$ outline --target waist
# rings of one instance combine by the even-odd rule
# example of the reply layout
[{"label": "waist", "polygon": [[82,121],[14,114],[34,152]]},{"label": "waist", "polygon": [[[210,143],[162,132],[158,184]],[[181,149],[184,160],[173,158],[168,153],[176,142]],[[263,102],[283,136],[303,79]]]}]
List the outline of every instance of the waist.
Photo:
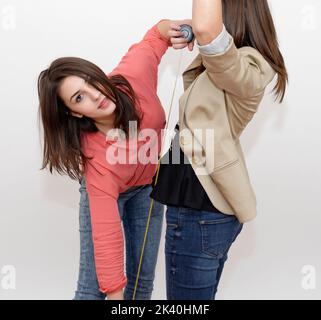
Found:
[{"label": "waist", "polygon": [[144,184],[142,185],[134,186],[130,187],[124,191],[120,193],[120,195],[124,194],[128,194],[132,192],[134,192],[140,189],[142,189],[146,187],[151,186],[151,184]]}]

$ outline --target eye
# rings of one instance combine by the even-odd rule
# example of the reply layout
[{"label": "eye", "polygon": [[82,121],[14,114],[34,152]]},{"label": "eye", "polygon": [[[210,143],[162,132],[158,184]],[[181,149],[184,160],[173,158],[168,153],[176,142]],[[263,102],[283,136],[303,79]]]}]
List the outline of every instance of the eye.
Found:
[{"label": "eye", "polygon": [[76,103],[77,103],[81,102],[82,98],[83,95],[81,94],[79,95],[75,98]]}]

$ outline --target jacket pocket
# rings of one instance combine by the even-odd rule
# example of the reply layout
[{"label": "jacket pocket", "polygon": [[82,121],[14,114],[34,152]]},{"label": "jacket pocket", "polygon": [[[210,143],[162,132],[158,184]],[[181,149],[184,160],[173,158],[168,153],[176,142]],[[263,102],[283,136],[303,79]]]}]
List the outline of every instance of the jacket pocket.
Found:
[{"label": "jacket pocket", "polygon": [[245,167],[244,167],[239,159],[235,161],[227,164],[218,171],[213,173],[211,176],[217,188],[228,203],[232,209],[239,221],[243,223],[252,220],[256,215],[256,200],[255,195],[253,190]]},{"label": "jacket pocket", "polygon": [[214,170],[214,173],[221,172],[223,170],[231,167],[238,164],[239,163],[239,159],[237,157],[237,159],[230,161],[229,162],[224,164],[225,165],[220,166]]}]

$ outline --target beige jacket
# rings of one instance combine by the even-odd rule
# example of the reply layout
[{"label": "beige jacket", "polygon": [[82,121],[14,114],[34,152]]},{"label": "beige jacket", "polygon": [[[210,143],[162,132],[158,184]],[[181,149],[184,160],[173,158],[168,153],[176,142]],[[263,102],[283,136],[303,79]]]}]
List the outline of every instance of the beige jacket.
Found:
[{"label": "beige jacket", "polygon": [[[236,48],[232,37],[229,33],[230,42],[227,50],[223,53],[212,55],[198,55],[183,74],[185,92],[180,99],[179,114],[180,136],[180,146],[190,162],[199,180],[214,206],[224,213],[235,215],[240,222],[246,222],[256,217],[256,198],[251,184],[239,139],[244,129],[256,112],[264,94],[266,86],[272,81],[276,73],[258,51],[251,47]],[[203,132],[207,129],[214,129],[214,137],[209,141],[204,134],[199,135],[199,131]],[[197,68],[203,64],[206,70],[198,76],[196,74]]]}]

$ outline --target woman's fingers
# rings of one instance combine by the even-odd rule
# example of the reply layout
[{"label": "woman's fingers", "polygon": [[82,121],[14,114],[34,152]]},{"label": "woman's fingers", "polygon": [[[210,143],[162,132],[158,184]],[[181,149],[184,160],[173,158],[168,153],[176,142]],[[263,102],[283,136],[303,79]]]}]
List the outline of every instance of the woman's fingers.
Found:
[{"label": "woman's fingers", "polygon": [[183,21],[177,21],[180,23],[172,23],[170,26],[171,29],[169,30],[168,35],[172,44],[172,47],[175,49],[182,49],[186,47],[188,47],[189,50],[192,51],[194,47],[194,41],[188,43],[187,40],[180,31],[181,27],[180,28],[180,24],[187,23],[188,25],[190,21],[191,23],[191,20],[185,20]]},{"label": "woman's fingers", "polygon": [[173,30],[171,30],[168,32],[169,38],[177,37],[181,37],[184,35],[179,31],[178,31],[171,29]]},{"label": "woman's fingers", "polygon": [[194,46],[195,42],[195,38],[194,40],[189,43],[188,42],[188,47],[189,51],[193,51]]},{"label": "woman's fingers", "polygon": [[187,39],[183,37],[179,37],[179,38],[174,37],[170,39],[172,44],[187,44]]},{"label": "woman's fingers", "polygon": [[175,30],[178,31],[179,31],[181,27],[180,26],[178,23],[171,23],[170,26],[170,28]]},{"label": "woman's fingers", "polygon": [[175,49],[182,49],[186,47],[187,46],[186,42],[185,44],[175,44],[171,46]]},{"label": "woman's fingers", "polygon": [[186,41],[185,42],[177,41],[177,39],[175,38],[171,38],[174,40],[171,40],[172,44],[172,47],[175,49],[182,49],[186,47],[188,46],[186,45],[188,45]]}]

